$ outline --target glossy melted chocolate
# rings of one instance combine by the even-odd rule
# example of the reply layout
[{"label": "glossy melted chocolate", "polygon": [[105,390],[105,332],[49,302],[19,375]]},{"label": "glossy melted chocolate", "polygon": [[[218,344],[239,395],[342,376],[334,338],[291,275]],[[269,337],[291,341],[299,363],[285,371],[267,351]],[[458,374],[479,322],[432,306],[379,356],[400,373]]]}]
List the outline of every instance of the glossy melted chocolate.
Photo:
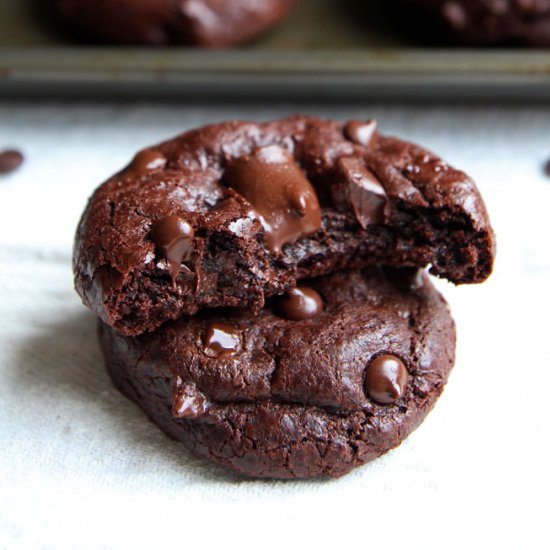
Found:
[{"label": "glossy melted chocolate", "polygon": [[181,218],[175,215],[171,215],[161,219],[153,225],[150,236],[155,244],[158,253],[168,262],[172,279],[174,286],[179,273],[184,271],[191,275],[191,270],[181,263],[191,259],[194,251],[194,231],[190,224]]},{"label": "glossy melted chocolate", "polygon": [[297,288],[280,297],[275,300],[275,310],[280,317],[287,319],[297,321],[309,319],[316,317],[323,312],[323,302],[321,297],[315,290],[304,287],[297,287]]},{"label": "glossy melted chocolate", "polygon": [[252,154],[235,159],[229,164],[226,175],[226,183],[245,198],[251,205],[266,232],[266,244],[272,253],[280,253],[283,246],[315,233],[321,228],[321,211],[316,192],[291,154],[277,145],[256,149]]},{"label": "glossy melted chocolate", "polygon": [[400,359],[392,355],[382,355],[375,358],[368,367],[366,374],[365,384],[367,393],[375,401],[382,404],[391,404],[397,401],[403,396],[408,382],[409,376],[406,367]]}]

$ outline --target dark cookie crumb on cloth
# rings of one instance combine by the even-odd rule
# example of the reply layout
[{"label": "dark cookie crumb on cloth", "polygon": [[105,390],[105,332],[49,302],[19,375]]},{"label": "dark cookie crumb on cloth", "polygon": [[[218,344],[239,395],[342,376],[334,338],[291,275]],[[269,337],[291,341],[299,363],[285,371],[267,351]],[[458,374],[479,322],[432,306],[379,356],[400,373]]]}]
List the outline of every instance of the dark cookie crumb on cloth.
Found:
[{"label": "dark cookie crumb on cloth", "polygon": [[12,149],[8,150],[0,151],[0,174],[8,174],[14,171],[20,167],[24,161],[24,157],[22,153],[17,150]]}]

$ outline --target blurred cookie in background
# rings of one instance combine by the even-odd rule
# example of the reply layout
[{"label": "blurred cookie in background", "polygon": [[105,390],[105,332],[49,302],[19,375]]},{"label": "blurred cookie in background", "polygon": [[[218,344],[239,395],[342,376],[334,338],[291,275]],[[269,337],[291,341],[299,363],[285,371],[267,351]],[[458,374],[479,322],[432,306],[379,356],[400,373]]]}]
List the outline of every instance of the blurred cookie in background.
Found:
[{"label": "blurred cookie in background", "polygon": [[550,45],[550,0],[400,0],[406,11],[407,25],[410,26],[410,15],[414,13],[414,33],[427,34],[450,41],[473,45],[487,45],[491,44],[545,46]]},{"label": "blurred cookie in background", "polygon": [[180,44],[214,48],[229,47],[250,41],[264,33],[285,19],[297,0],[184,0],[177,2],[170,0],[96,0],[92,3],[88,0],[57,0],[57,6],[62,17],[78,31],[84,33],[86,37],[94,37],[102,41],[135,45],[139,44],[156,45]]}]

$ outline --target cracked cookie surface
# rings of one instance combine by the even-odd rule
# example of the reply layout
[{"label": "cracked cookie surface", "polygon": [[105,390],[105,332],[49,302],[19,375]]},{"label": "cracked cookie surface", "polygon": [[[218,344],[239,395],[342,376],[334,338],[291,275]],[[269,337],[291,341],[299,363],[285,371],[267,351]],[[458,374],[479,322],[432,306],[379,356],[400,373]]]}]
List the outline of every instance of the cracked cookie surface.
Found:
[{"label": "cracked cookie surface", "polygon": [[130,165],[102,185],[92,196],[78,228],[73,262],[76,288],[84,302],[107,324],[130,336],[153,330],[167,321],[211,307],[239,307],[258,313],[269,297],[291,291],[302,279],[325,275],[343,269],[354,269],[374,265],[430,267],[430,272],[459,284],[483,282],[492,271],[495,243],[485,206],[473,181],[429,151],[408,142],[379,134],[375,121],[338,122],[309,117],[297,116],[268,123],[230,122],[200,128],[138,153]]},{"label": "cracked cookie surface", "polygon": [[[199,455],[250,477],[299,478],[341,475],[397,446],[425,417],[441,393],[454,362],[455,330],[447,305],[424,274],[416,275],[410,271],[373,269],[342,272],[304,282],[310,295],[319,296],[312,308],[294,300],[295,309],[279,308],[280,298],[271,299],[258,315],[232,310],[203,311],[192,317],[165,324],[156,333],[127,338],[101,322],[100,326],[101,343],[111,377],[119,389],[138,404],[161,429]],[[291,320],[297,309],[308,314],[300,320]]]}]

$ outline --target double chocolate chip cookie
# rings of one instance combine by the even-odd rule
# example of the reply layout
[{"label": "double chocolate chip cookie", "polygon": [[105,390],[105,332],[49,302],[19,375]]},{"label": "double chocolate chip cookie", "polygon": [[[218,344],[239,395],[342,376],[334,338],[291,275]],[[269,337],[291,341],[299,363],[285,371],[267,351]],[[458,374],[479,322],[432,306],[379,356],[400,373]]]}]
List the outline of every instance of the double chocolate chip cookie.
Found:
[{"label": "double chocolate chip cookie", "polygon": [[78,30],[106,41],[127,44],[148,44],[153,45],[182,44],[206,47],[227,47],[250,41],[280,23],[288,14],[297,0],[99,0],[56,0],[60,14]]},{"label": "double chocolate chip cookie", "polygon": [[440,394],[454,362],[455,328],[447,307],[422,268],[457,283],[481,282],[491,274],[495,242],[483,202],[472,179],[421,147],[379,134],[375,121],[338,122],[299,116],[269,123],[230,122],[198,129],[138,153],[129,165],[94,192],[77,231],[74,260],[75,285],[85,303],[99,315],[102,346],[109,371],[118,388],[139,404],[164,431],[198,454],[249,476],[282,478],[338,476],[398,445],[422,420]]},{"label": "double chocolate chip cookie", "polygon": [[106,323],[128,336],[156,329],[165,321],[194,313],[205,307],[240,307],[258,313],[268,297],[292,290],[299,280],[371,265],[430,267],[430,272],[458,283],[483,282],[492,270],[494,242],[485,207],[473,181],[429,151],[408,142],[378,134],[375,121],[341,123],[299,116],[268,123],[229,122],[199,129],[140,152],[128,166],[101,186],[92,197],[78,229],[74,260],[76,286],[85,303]]},{"label": "double chocolate chip cookie", "polygon": [[403,279],[388,278],[381,270],[373,269],[343,272],[309,281],[286,296],[273,299],[256,316],[241,310],[207,311],[164,325],[155,333],[129,338],[102,323],[100,329],[102,346],[112,378],[123,393],[138,403],[161,429],[199,455],[244,474],[255,477],[294,478],[341,475],[398,445],[425,417],[441,393],[454,362],[455,330],[447,306],[423,274],[404,284]]},{"label": "double chocolate chip cookie", "polygon": [[472,44],[486,44],[517,43],[538,46],[550,46],[550,0],[402,0],[418,17],[421,29],[439,29],[440,35],[462,42]]}]

